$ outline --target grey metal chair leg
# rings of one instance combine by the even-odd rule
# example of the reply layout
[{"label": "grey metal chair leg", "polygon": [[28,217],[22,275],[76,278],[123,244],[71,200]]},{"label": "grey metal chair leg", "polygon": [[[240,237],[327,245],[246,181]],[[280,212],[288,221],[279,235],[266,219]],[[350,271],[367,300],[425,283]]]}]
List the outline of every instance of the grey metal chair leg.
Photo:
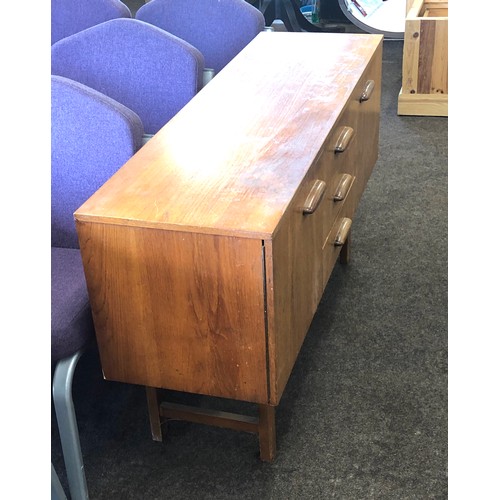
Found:
[{"label": "grey metal chair leg", "polygon": [[72,395],[72,386],[75,369],[82,352],[83,351],[79,351],[72,356],[59,361],[55,369],[52,386],[53,397],[58,426],[69,487],[72,500],[87,500],[89,497],[80,444],[80,440],[78,430]]},{"label": "grey metal chair leg", "polygon": [[51,464],[51,500],[67,500],[66,494],[63,489],[58,476],[54,468],[53,464]]},{"label": "grey metal chair leg", "polygon": [[204,68],[203,73],[203,78],[202,87],[203,87],[209,83],[214,77],[215,76],[215,72],[214,69],[210,68]]}]

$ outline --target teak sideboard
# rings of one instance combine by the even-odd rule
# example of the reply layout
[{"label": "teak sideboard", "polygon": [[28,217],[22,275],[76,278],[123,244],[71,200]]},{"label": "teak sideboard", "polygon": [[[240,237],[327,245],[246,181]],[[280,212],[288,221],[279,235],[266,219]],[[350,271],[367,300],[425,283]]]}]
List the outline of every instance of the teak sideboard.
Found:
[{"label": "teak sideboard", "polygon": [[[336,261],[347,260],[350,229],[355,210],[378,157],[382,44],[382,35],[313,33],[262,32],[109,180],[74,213],[94,321],[103,375],[105,379],[146,386],[153,439],[162,440],[161,423],[171,417],[258,433],[261,460],[272,461],[276,452],[275,411]],[[257,403],[259,418],[185,407],[158,400],[156,389],[160,388]]]}]

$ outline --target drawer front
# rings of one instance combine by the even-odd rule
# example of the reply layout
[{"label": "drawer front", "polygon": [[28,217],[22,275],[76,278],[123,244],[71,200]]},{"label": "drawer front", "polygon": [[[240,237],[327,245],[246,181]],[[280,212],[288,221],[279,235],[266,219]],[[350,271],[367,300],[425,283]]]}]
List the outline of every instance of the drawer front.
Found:
[{"label": "drawer front", "polygon": [[350,230],[356,206],[352,194],[355,190],[356,184],[355,180],[350,191],[347,195],[340,208],[338,215],[331,225],[323,250],[322,271],[323,269],[323,286],[326,287],[334,267],[339,257],[340,253],[350,234]]},{"label": "drawer front", "polygon": [[328,186],[326,195],[327,207],[327,215],[323,221],[323,240],[322,249],[326,245],[326,241],[330,233],[333,221],[337,219],[346,199],[349,193],[352,198],[352,193],[355,189],[357,170],[357,149],[359,145],[357,138],[357,125],[356,114],[348,106],[341,115],[328,140],[327,145],[321,158],[322,175],[326,180]]},{"label": "drawer front", "polygon": [[379,51],[367,67],[352,93],[348,102],[332,131],[328,139],[326,148],[331,175],[336,178],[332,181],[332,190],[336,186],[340,177],[347,173],[357,180],[350,195],[358,204],[378,157],[379,122],[381,87],[380,63],[376,62],[382,57]]}]

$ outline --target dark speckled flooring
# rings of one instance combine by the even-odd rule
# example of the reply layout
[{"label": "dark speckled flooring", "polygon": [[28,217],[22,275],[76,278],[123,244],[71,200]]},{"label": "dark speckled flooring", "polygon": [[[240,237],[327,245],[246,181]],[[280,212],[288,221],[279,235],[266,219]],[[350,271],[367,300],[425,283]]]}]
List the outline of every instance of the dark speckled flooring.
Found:
[{"label": "dark speckled flooring", "polygon": [[[448,118],[398,116],[396,110],[401,81],[402,41],[384,41],[382,106],[379,159],[360,204],[352,229],[353,241],[351,264],[335,268],[277,411],[277,457],[273,464],[259,462],[257,439],[254,435],[182,422],[172,422],[163,443],[151,441],[144,388],[101,380],[96,351],[91,351],[80,361],[75,380],[75,406],[79,422],[83,456],[91,499],[114,500],[141,499],[212,499],[287,500],[292,499],[399,500],[447,498],[447,178]],[[256,411],[252,405],[180,394],[170,394],[175,400],[251,413]],[[63,466],[54,419],[52,425],[52,461],[66,488]]]}]

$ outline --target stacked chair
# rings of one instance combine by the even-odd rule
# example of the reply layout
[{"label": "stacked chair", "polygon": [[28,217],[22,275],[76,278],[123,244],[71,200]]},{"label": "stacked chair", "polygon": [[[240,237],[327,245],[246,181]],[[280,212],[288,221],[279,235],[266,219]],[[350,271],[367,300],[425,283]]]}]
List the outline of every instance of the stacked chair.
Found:
[{"label": "stacked chair", "polygon": [[[51,83],[51,249],[51,337],[52,389],[54,405],[70,494],[73,500],[89,498],[72,395],[73,378],[77,364],[82,354],[95,337],[85,278],[73,215],[74,211],[89,197],[140,148],[144,129],[140,118],[133,112],[114,100],[86,86],[63,77],[51,76]],[[52,498],[65,498],[58,476],[52,466]]]},{"label": "stacked chair", "polygon": [[254,38],[265,28],[265,20],[261,11],[244,0],[151,0],[137,10],[135,18],[159,27],[168,32],[186,41],[195,47],[203,54],[206,66],[204,80],[205,84],[227,64]]},{"label": "stacked chair", "polygon": [[[72,395],[73,378],[80,358],[95,337],[91,312],[73,213],[85,201],[148,140],[191,100],[207,81],[217,73],[266,26],[260,11],[243,0],[152,0],[139,9],[136,18],[132,18],[129,8],[119,0],[52,0],[51,69],[52,115],[51,119],[52,133],[51,290],[52,324],[51,332],[52,394],[71,500],[89,498]],[[65,492],[52,465],[52,499],[66,499]]]},{"label": "stacked chair", "polygon": [[104,22],[62,39],[52,45],[51,52],[52,74],[66,77],[82,83],[116,100],[135,112],[141,118],[147,139],[153,135],[175,115],[201,89],[204,64],[204,58],[198,50],[185,41],[155,26],[136,19],[119,18]]},{"label": "stacked chair", "polygon": [[51,44],[53,44],[61,39],[100,23],[117,18],[132,18],[130,9],[123,3],[119,0],[51,0]]}]

